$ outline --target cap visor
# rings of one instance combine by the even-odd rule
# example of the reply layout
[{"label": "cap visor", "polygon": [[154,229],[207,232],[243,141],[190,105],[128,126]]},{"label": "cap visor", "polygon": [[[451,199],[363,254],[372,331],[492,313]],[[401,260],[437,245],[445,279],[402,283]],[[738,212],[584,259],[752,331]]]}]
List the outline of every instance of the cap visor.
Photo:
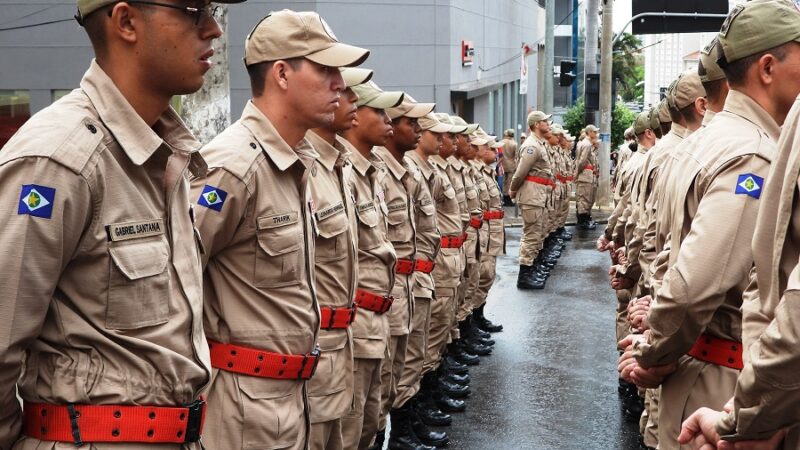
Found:
[{"label": "cap visor", "polygon": [[371,80],[374,72],[370,69],[356,68],[348,68],[350,67],[341,69],[341,73],[347,88],[366,83]]},{"label": "cap visor", "polygon": [[412,118],[419,118],[423,117],[432,112],[435,107],[435,103],[417,103],[404,113],[402,115]]},{"label": "cap visor", "polygon": [[466,126],[453,125],[450,130],[449,133],[459,134],[464,133],[466,132],[468,127]]},{"label": "cap visor", "polygon": [[304,56],[308,59],[324,66],[333,67],[347,67],[359,65],[365,61],[370,54],[369,50],[341,43],[337,43],[327,48]]},{"label": "cap visor", "polygon": [[468,135],[473,133],[478,129],[479,125],[480,124],[468,124],[463,134],[467,134]]},{"label": "cap visor", "polygon": [[422,130],[425,131],[430,131],[434,133],[446,133],[450,132],[451,126],[447,124],[441,123],[437,123],[437,124],[430,128]]},{"label": "cap visor", "polygon": [[484,138],[480,137],[474,137],[469,140],[470,144],[475,145],[484,145],[488,143],[488,140]]},{"label": "cap visor", "polygon": [[384,110],[395,107],[402,103],[404,95],[404,93],[399,91],[393,91],[389,92],[383,92],[373,99],[365,103],[364,106],[368,106],[377,109],[382,109]]}]

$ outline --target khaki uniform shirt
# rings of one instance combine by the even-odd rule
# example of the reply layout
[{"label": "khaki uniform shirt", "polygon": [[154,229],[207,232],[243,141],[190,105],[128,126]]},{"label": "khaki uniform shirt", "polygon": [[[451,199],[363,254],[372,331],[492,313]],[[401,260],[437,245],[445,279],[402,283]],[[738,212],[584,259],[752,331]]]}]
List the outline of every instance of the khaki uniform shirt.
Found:
[{"label": "khaki uniform shirt", "polygon": [[[746,439],[766,439],[782,428],[793,426],[798,422],[797,403],[798,347],[800,343],[798,292],[800,284],[800,244],[800,204],[797,200],[800,177],[800,154],[795,150],[798,143],[798,116],[800,112],[800,101],[796,101],[785,122],[782,132],[781,143],[763,192],[752,246],[757,276],[758,295],[743,304],[745,351],[749,358],[739,378],[734,399],[734,410],[723,418],[717,427],[720,434]],[[795,425],[789,431],[781,449],[795,449],[798,445],[798,431]]]},{"label": "khaki uniform shirt", "polygon": [[[481,212],[488,210],[490,206],[490,199],[489,188],[481,172],[483,164],[475,159],[469,161],[469,166],[470,172],[475,182],[476,187],[478,191],[478,196],[480,203]],[[478,245],[479,251],[478,258],[487,251],[489,238],[489,228],[488,221],[481,221],[481,226],[478,231],[479,232]]]},{"label": "khaki uniform shirt", "polygon": [[514,138],[505,138],[502,140],[503,148],[503,157],[501,160],[505,175],[508,176],[513,176],[517,165],[517,156],[518,146]]},{"label": "khaki uniform shirt", "polygon": [[202,327],[201,262],[190,213],[187,171],[203,174],[206,166],[196,149],[200,146],[172,109],[165,112],[152,127],[144,123],[103,70],[93,61],[77,89],[30,119],[0,151],[0,197],[4,205],[0,243],[3,267],[0,306],[0,384],[2,388],[0,424],[0,448],[9,449],[20,436],[23,418],[15,390],[16,383],[21,398],[29,402],[179,406],[196,400],[210,379],[210,359]]},{"label": "khaki uniform shirt", "polygon": [[633,153],[629,147],[629,143],[627,141],[621,144],[617,152],[617,158],[613,180],[615,186],[619,180],[622,168]]},{"label": "khaki uniform shirt", "polygon": [[[380,296],[390,295],[395,282],[395,267],[397,258],[394,248],[387,236],[387,209],[384,199],[384,194],[387,172],[378,169],[355,149],[348,141],[341,139],[341,143],[350,150],[350,157],[353,167],[353,175],[350,181],[356,207],[358,242],[358,288]],[[364,309],[359,309],[355,320],[351,326],[354,344],[354,354],[355,358],[376,359],[384,359],[389,337],[389,312],[381,315]]]},{"label": "khaki uniform shirt", "polygon": [[[576,182],[587,183],[593,183],[595,177],[594,172],[598,169],[597,160],[596,149],[592,141],[588,138],[585,138],[577,144],[576,171],[575,176]],[[587,167],[587,165],[591,165],[593,169]]]},{"label": "khaki uniform shirt", "polygon": [[[441,239],[441,235],[437,227],[436,214],[436,206],[433,199],[442,195],[443,186],[440,178],[435,176],[435,168],[414,151],[405,153],[404,164],[409,171],[416,174],[414,178],[420,178],[424,181],[420,183],[420,195],[416,197],[415,208],[415,219],[417,243],[416,259],[423,259],[431,261],[435,261],[439,251]],[[432,273],[414,271],[414,297],[432,299],[435,287]]]},{"label": "khaki uniform shirt", "polygon": [[616,187],[615,196],[618,200],[612,213],[609,218],[605,233],[606,238],[620,243],[625,241],[622,236],[627,217],[626,212],[630,203],[630,199],[637,174],[641,169],[647,150],[644,146],[639,145],[636,152],[631,155],[622,170],[619,182]]},{"label": "khaki uniform shirt", "polygon": [[446,172],[455,192],[456,197],[461,215],[462,229],[461,233],[467,229],[470,218],[470,208],[468,207],[464,179],[461,172],[463,166],[462,162],[453,156],[451,156],[446,159],[447,165]]},{"label": "khaki uniform shirt", "polygon": [[[429,157],[429,161],[436,169],[434,173],[438,180],[437,184],[442,187],[434,195],[438,229],[442,236],[460,236],[463,231],[463,225],[461,211],[455,190],[447,174],[449,163],[437,155]],[[441,248],[437,256],[436,263],[433,273],[436,288],[455,288],[460,284],[463,267],[460,248]]]},{"label": "khaki uniform shirt", "polygon": [[[394,247],[398,259],[414,259],[416,255],[416,237],[414,203],[418,196],[422,179],[417,179],[384,147],[376,147],[372,149],[373,164],[387,171],[384,199],[387,206],[388,237]],[[389,318],[391,335],[404,335],[409,333],[413,306],[412,287],[413,276],[397,273],[392,293],[395,299],[389,313]]]},{"label": "khaki uniform shirt", "polygon": [[[305,138],[293,150],[280,136],[268,119],[252,102],[248,102],[240,119],[220,134],[201,150],[211,168],[207,177],[194,179],[192,183],[193,197],[197,199],[198,227],[205,244],[204,309],[205,327],[209,339],[285,354],[302,355],[313,351],[317,344],[320,315],[315,287],[314,254],[314,229],[308,178],[317,155]],[[265,446],[275,444],[274,439],[293,440],[306,420],[305,382],[257,377],[221,372],[214,376],[222,391],[236,385],[241,392],[239,403],[243,409],[244,440],[252,445]],[[280,432],[258,433],[259,426],[277,427],[277,410],[281,411]]]},{"label": "khaki uniform shirt", "polygon": [[670,265],[649,314],[651,333],[648,341],[637,346],[634,354],[642,365],[648,367],[676,361],[688,351],[702,332],[721,338],[736,341],[741,341],[741,312],[742,296],[749,282],[749,272],[753,265],[752,240],[764,180],[769,170],[769,164],[775,153],[775,142],[780,132],[779,127],[760,106],[744,94],[731,89],[723,110],[706,129],[705,134],[686,150],[688,154],[675,169],[675,199],[669,206],[673,214]]},{"label": "khaki uniform shirt", "polygon": [[[358,261],[355,237],[355,210],[354,199],[350,187],[353,168],[349,161],[350,153],[338,139],[333,146],[310,130],[305,136],[319,156],[311,170],[309,181],[312,201],[315,237],[315,260],[316,286],[319,306],[333,308],[352,307],[355,297],[357,265]],[[308,389],[310,418],[312,423],[329,421],[344,416],[351,406],[353,399],[353,372],[352,339],[349,329],[321,329],[319,337],[319,344],[322,356],[314,377],[310,380]]]},{"label": "khaki uniform shirt", "polygon": [[[487,228],[488,236],[487,254],[490,256],[497,256],[505,253],[505,228],[503,219],[493,219],[484,221]],[[488,165],[484,164],[480,171],[486,184],[489,196],[488,206],[487,210],[492,211],[502,211],[503,202],[501,193],[494,177],[494,169]]]},{"label": "khaki uniform shirt", "polygon": [[479,196],[479,191],[470,165],[468,161],[459,160],[459,165],[455,167],[459,172],[462,178],[465,189],[465,193],[467,209],[468,213],[464,216],[465,220],[465,228],[467,235],[467,240],[464,245],[464,252],[468,264],[473,264],[479,262],[477,252],[479,235],[478,230],[468,225],[471,217],[479,217],[482,213],[482,209]]},{"label": "khaki uniform shirt", "polygon": [[531,176],[551,180],[555,180],[549,160],[546,142],[538,138],[535,134],[531,134],[520,147],[521,156],[509,190],[517,191],[516,198],[517,203],[522,207],[528,206],[533,207],[545,207],[553,190],[550,186],[534,182],[527,181],[526,177]]}]

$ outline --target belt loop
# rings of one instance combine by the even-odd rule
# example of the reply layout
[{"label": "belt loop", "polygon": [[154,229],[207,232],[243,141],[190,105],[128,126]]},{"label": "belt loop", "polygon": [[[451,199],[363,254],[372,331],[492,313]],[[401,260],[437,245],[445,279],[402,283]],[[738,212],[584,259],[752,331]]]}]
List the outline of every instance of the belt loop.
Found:
[{"label": "belt loop", "polygon": [[74,404],[70,403],[67,406],[68,412],[70,419],[72,434],[75,446],[80,447],[84,445],[84,443],[82,440],[78,423],[78,419],[80,416],[79,412],[76,411]]}]

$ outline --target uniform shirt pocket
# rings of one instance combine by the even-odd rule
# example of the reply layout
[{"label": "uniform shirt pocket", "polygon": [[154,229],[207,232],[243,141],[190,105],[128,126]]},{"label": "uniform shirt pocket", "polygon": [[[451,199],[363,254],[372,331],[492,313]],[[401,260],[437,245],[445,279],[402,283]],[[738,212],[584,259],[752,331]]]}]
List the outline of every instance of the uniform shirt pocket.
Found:
[{"label": "uniform shirt pocket", "polygon": [[359,248],[366,250],[370,250],[379,247],[383,242],[381,234],[378,228],[380,217],[378,213],[377,206],[375,201],[361,203],[356,206],[356,214],[359,225]]},{"label": "uniform shirt pocket", "polygon": [[387,205],[388,214],[387,215],[387,221],[389,226],[388,235],[392,242],[410,242],[413,236],[413,231],[409,219],[408,211],[406,202],[402,201],[396,201]]},{"label": "uniform shirt pocket", "polygon": [[111,259],[109,271],[108,299],[106,313],[106,328],[123,330],[134,329],[166,323],[169,319],[170,275],[166,269],[170,256],[169,246],[164,235],[158,235],[109,243],[109,254]]},{"label": "uniform shirt pocket", "polygon": [[320,238],[316,241],[315,254],[316,261],[323,261],[328,262],[344,259],[347,255],[346,248],[348,244],[347,236],[348,220],[344,205],[341,202],[316,213],[317,225],[318,231]]},{"label": "uniform shirt pocket", "polygon": [[296,211],[262,216],[257,219],[257,243],[260,250],[256,251],[254,274],[254,283],[256,287],[281,287],[300,283],[302,273],[301,256],[302,241],[303,237],[299,214]]}]

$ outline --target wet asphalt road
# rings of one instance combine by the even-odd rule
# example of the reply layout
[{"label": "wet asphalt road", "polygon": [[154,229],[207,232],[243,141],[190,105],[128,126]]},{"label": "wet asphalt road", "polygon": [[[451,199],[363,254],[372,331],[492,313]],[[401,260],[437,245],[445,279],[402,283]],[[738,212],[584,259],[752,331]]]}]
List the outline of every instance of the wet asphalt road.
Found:
[{"label": "wet asphalt road", "polygon": [[481,358],[481,364],[470,369],[473,380],[466,413],[454,414],[453,426],[445,428],[451,439],[449,449],[500,450],[512,449],[553,450],[570,449],[637,450],[638,432],[636,426],[625,421],[621,413],[617,390],[616,359],[614,328],[615,297],[607,281],[608,256],[594,251],[594,242],[601,232],[599,227],[596,231],[580,233],[576,231],[542,291],[521,291],[516,288],[517,262],[520,228],[508,228],[507,255],[498,259],[497,271],[498,277],[490,293],[486,309],[487,317],[504,325],[505,330],[492,336],[497,342],[491,356]]}]

